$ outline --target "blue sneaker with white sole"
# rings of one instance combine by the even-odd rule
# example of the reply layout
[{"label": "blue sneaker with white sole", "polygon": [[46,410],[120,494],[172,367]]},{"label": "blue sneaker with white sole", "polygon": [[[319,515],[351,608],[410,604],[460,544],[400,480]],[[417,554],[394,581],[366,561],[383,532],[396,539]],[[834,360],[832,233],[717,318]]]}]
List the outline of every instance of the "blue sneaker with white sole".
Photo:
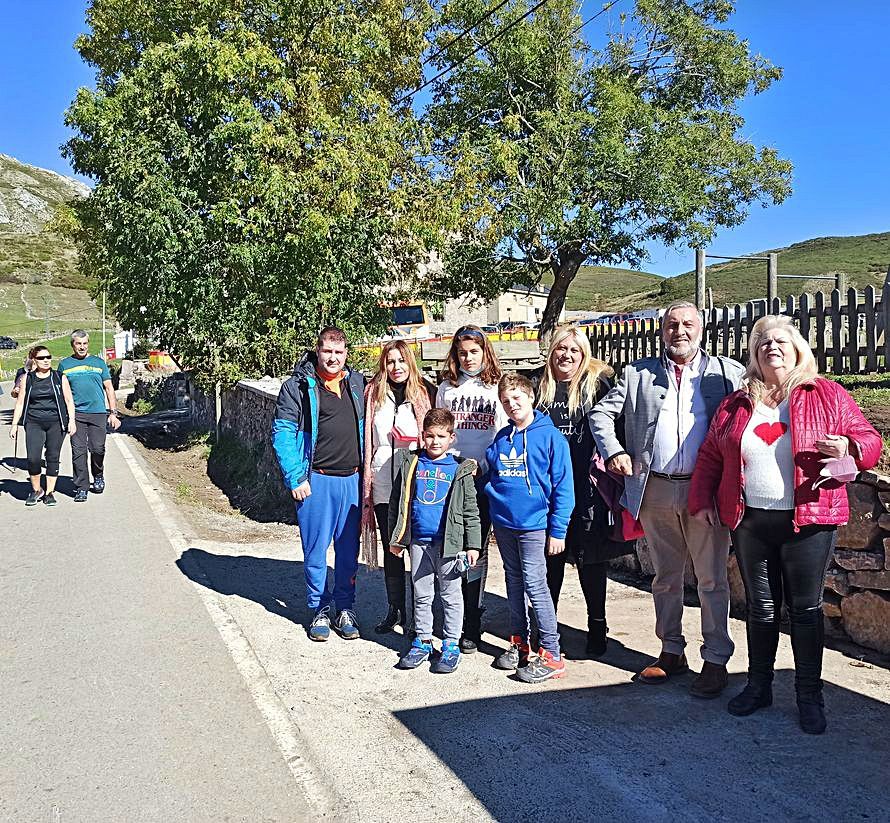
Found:
[{"label": "blue sneaker with white sole", "polygon": [[461,652],[457,642],[451,641],[444,641],[440,656],[432,666],[433,673],[451,673],[455,671],[460,662]]},{"label": "blue sneaker with white sole", "polygon": [[331,627],[329,605],[319,609],[316,613],[311,623],[308,631],[308,635],[311,640],[318,642],[323,642],[329,640]]},{"label": "blue sneaker with white sole", "polygon": [[350,609],[343,609],[338,613],[334,622],[333,627],[342,638],[348,640],[360,638],[360,631],[357,623],[357,619],[354,611]]},{"label": "blue sneaker with white sole", "polygon": [[407,652],[403,655],[399,662],[398,667],[402,669],[414,669],[421,665],[429,659],[433,651],[431,643],[425,643],[420,638],[415,638]]}]

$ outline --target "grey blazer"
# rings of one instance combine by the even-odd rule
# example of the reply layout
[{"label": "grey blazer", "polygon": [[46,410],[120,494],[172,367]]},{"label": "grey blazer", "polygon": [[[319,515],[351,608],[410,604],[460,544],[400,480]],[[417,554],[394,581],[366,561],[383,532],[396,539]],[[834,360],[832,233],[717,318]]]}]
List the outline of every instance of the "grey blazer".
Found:
[{"label": "grey blazer", "polygon": [[[651,463],[657,419],[668,390],[668,375],[661,358],[644,358],[626,366],[616,384],[594,408],[591,417],[592,432],[600,455],[606,461],[619,454],[626,453],[632,458],[633,474],[625,479],[625,491],[621,503],[634,517],[638,518]],[[702,376],[701,387],[710,420],[724,397],[739,388],[745,370],[739,363],[729,358],[706,355],[706,359]],[[626,448],[622,446],[616,435],[615,421],[623,413]]]}]

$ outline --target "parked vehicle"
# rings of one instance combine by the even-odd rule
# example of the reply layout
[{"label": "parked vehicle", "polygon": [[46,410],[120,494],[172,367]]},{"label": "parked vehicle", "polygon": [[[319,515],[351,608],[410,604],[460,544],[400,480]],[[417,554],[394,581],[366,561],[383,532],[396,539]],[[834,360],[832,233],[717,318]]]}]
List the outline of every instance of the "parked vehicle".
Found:
[{"label": "parked vehicle", "polygon": [[18,341],[10,337],[6,336],[0,336],[0,349],[9,350],[15,349],[19,347]]}]

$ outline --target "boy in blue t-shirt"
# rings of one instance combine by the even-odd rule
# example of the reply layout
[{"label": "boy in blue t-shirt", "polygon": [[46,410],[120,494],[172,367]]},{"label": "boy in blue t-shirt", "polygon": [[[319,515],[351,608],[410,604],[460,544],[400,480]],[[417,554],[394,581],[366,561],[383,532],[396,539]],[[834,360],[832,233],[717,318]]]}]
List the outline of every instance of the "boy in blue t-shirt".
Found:
[{"label": "boy in blue t-shirt", "polygon": [[433,604],[437,579],[444,614],[442,652],[431,670],[440,673],[452,673],[459,663],[460,653],[458,644],[463,622],[462,572],[478,561],[481,542],[481,532],[474,478],[477,463],[448,453],[455,439],[453,414],[447,409],[432,409],[424,416],[422,437],[423,449],[416,453],[404,451],[397,452],[399,467],[390,502],[391,552],[398,555],[408,548],[410,553],[414,598],[415,641],[398,663],[401,669],[415,669],[432,656]]}]

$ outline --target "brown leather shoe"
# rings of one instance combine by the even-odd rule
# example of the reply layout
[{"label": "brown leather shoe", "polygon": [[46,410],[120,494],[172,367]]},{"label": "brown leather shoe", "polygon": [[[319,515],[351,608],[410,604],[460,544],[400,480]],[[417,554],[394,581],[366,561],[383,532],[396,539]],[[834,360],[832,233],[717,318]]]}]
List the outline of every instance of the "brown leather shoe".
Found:
[{"label": "brown leather shoe", "polygon": [[695,697],[705,699],[712,699],[718,697],[726,687],[728,682],[727,666],[704,661],[701,673],[695,679],[690,687],[690,693]]},{"label": "brown leather shoe", "polygon": [[639,673],[638,678],[641,682],[652,685],[659,685],[665,683],[674,675],[682,673],[688,670],[688,664],[684,654],[679,655],[666,652],[662,652],[656,660]]}]

